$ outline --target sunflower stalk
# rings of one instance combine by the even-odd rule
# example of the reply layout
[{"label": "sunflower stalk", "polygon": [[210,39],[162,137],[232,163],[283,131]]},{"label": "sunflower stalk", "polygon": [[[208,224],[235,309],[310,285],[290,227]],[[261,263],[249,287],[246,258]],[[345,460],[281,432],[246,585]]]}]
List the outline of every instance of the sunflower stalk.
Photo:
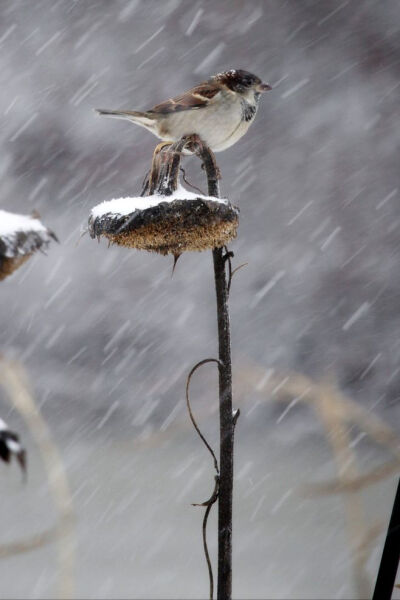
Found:
[{"label": "sunflower stalk", "polygon": [[[230,280],[228,281],[226,266],[232,255],[225,247],[216,247],[212,250],[217,307],[218,355],[219,387],[220,451],[218,486],[218,577],[217,600],[230,600],[232,595],[232,514],[234,435],[235,424],[239,413],[232,413],[232,377],[230,327],[228,301]],[[167,147],[157,147],[153,159],[152,169],[149,175],[149,192],[158,191],[167,195],[176,189],[182,151],[187,148],[201,159],[207,178],[209,196],[219,198],[220,194],[219,186],[220,174],[214,155],[208,146],[197,136],[187,136],[176,143]],[[210,597],[212,598],[213,586],[211,585]],[[205,544],[206,558],[209,552]],[[212,504],[207,504],[208,513]],[[210,575],[212,584],[212,569]]]}]

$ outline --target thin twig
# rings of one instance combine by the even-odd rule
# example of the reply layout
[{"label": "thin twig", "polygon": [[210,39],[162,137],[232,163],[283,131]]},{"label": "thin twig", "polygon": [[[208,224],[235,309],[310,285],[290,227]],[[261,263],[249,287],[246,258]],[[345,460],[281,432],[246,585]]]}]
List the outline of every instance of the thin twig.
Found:
[{"label": "thin twig", "polygon": [[246,263],[243,263],[231,271],[230,274],[228,282],[228,294],[229,294],[233,277],[240,269],[248,265],[247,261]]},{"label": "thin twig", "polygon": [[57,524],[47,530],[37,533],[30,537],[15,541],[2,544],[0,544],[0,558],[7,558],[19,554],[34,550],[54,541],[57,538],[58,530]]},{"label": "thin twig", "polygon": [[218,462],[216,456],[213,450],[201,432],[193,415],[190,403],[189,397],[189,393],[190,383],[192,376],[197,369],[203,365],[212,362],[216,362],[219,366],[221,363],[218,359],[212,358],[207,358],[200,361],[192,368],[187,378],[186,387],[186,401],[189,414],[191,421],[199,436],[205,445],[212,456],[215,470],[218,475],[219,471]]},{"label": "thin twig", "polygon": [[192,506],[202,507],[206,507],[210,505],[214,504],[218,497],[219,476],[220,475],[215,475],[215,486],[212,494],[209,499],[201,503],[192,503]]},{"label": "thin twig", "polygon": [[180,171],[182,172],[182,178],[187,185],[188,185],[197,191],[202,195],[204,196],[206,195],[202,190],[191,183],[190,183],[188,179],[187,181],[185,169],[182,167],[180,167]]},{"label": "thin twig", "polygon": [[183,149],[187,142],[187,140],[183,138],[173,144],[164,143],[164,144],[159,153],[160,159],[160,167],[157,173],[157,180],[155,183],[154,190],[163,195],[170,195],[177,189],[180,163]]},{"label": "thin twig", "polygon": [[225,252],[223,258],[228,264],[228,273],[227,292],[229,296],[232,280],[235,273],[245,266],[249,265],[248,264],[247,262],[242,264],[237,267],[233,269],[232,268],[232,260],[231,260],[234,256],[233,252],[228,250],[227,246],[226,245],[223,247]]},{"label": "thin twig", "polygon": [[225,253],[223,256],[223,260],[225,261],[234,257],[234,254],[232,250],[231,252],[225,244],[223,247]]},{"label": "thin twig", "polygon": [[209,554],[206,535],[208,518],[213,504],[217,501],[218,497],[219,481],[219,477],[217,474],[215,477],[215,484],[213,492],[209,500],[203,503],[199,504],[193,504],[193,506],[205,506],[207,507],[204,515],[202,527],[203,545],[205,555],[209,574],[209,578],[210,586],[209,596],[210,600],[214,599],[213,598],[214,592],[214,580],[212,566]]},{"label": "thin twig", "polygon": [[233,413],[233,426],[235,429],[237,422],[237,421],[240,415],[241,414],[240,409],[236,409]]},{"label": "thin twig", "polygon": [[193,506],[205,506],[207,507],[204,515],[202,527],[203,547],[208,569],[210,586],[210,600],[213,600],[214,590],[214,582],[212,566],[207,545],[206,531],[208,519],[212,506],[216,501],[218,497],[219,481],[219,471],[218,462],[214,452],[201,432],[194,418],[191,408],[189,397],[189,390],[191,378],[195,371],[201,366],[210,362],[214,362],[220,365],[220,360],[213,358],[208,358],[199,362],[193,367],[188,376],[186,386],[186,399],[189,415],[193,425],[201,439],[211,454],[213,458],[214,467],[216,471],[215,482],[215,487],[210,499],[200,504],[193,504]]},{"label": "thin twig", "polygon": [[400,464],[398,460],[394,460],[383,464],[364,474],[357,477],[349,478],[345,481],[335,480],[317,483],[308,483],[304,490],[303,490],[306,495],[316,495],[321,496],[339,493],[353,493],[359,491],[368,486],[374,483],[376,483],[400,472]]},{"label": "thin twig", "polygon": [[234,254],[228,250],[227,246],[226,245],[222,248],[224,248],[225,254],[223,255],[223,259],[228,265],[228,274],[227,291],[228,296],[229,294],[232,277],[232,261],[231,259],[233,258]]},{"label": "thin twig", "polygon": [[145,196],[147,191],[149,187],[149,178],[151,170],[152,169],[149,169],[146,174],[143,180],[142,185],[142,190],[140,196],[143,197]]}]

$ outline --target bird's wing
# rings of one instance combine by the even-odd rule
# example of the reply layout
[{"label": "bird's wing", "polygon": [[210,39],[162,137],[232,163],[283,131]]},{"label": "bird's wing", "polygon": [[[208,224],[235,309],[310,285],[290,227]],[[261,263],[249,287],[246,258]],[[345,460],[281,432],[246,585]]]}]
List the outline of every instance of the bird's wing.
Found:
[{"label": "bird's wing", "polygon": [[213,83],[205,82],[189,90],[183,94],[155,106],[147,112],[152,113],[167,114],[176,112],[203,108],[209,105],[210,101],[220,92],[220,88]]}]

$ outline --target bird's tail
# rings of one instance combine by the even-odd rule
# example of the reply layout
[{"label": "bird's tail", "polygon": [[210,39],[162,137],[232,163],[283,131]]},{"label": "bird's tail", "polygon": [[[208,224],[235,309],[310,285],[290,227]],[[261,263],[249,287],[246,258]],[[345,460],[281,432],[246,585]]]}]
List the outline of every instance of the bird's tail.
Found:
[{"label": "bird's tail", "polygon": [[98,114],[104,116],[113,118],[126,119],[143,126],[147,128],[154,125],[154,119],[149,114],[149,113],[137,111],[112,110],[106,109],[95,109]]}]

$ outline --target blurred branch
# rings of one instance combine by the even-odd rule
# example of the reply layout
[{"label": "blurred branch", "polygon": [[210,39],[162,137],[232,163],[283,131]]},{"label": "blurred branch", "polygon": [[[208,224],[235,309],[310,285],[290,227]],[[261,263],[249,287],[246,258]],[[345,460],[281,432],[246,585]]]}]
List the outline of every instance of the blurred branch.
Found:
[{"label": "blurred branch", "polygon": [[54,541],[57,535],[57,525],[42,532],[35,534],[28,538],[7,543],[0,544],[0,558],[6,558],[34,550]]},{"label": "blurred branch", "polygon": [[[254,387],[254,380],[261,382],[256,386],[257,391],[269,393],[272,398],[285,401],[300,401],[311,406],[324,426],[327,439],[331,447],[336,466],[337,475],[334,480],[322,483],[307,484],[306,489],[307,495],[342,493],[356,588],[359,598],[369,597],[371,591],[365,567],[373,541],[383,528],[376,524],[369,527],[364,513],[360,491],[366,487],[400,471],[400,450],[399,439],[390,427],[345,396],[333,385],[327,382],[316,382],[300,373],[278,374],[271,372],[270,377],[265,377],[265,371],[260,368],[252,366],[241,372],[243,377]],[[365,474],[359,475],[356,465],[356,455],[351,446],[349,432],[349,424],[354,425],[366,432],[372,440],[383,446],[396,458],[376,468]]]},{"label": "blurred branch", "polygon": [[73,506],[71,493],[63,463],[46,424],[39,411],[29,390],[25,374],[18,363],[6,361],[3,357],[0,361],[0,381],[8,395],[10,402],[24,419],[39,450],[46,470],[49,489],[59,514],[58,525],[28,539],[4,545],[0,549],[0,555],[9,556],[15,553],[19,553],[39,547],[55,539],[58,544],[58,561],[60,574],[58,596],[63,599],[72,598],[74,594],[74,585],[75,543]]},{"label": "blurred branch", "polygon": [[184,182],[192,188],[199,192],[202,195],[206,195],[201,189],[191,183],[186,177],[186,172],[184,168],[180,166],[180,170],[182,174],[182,178]]},{"label": "blurred branch", "polygon": [[[350,445],[350,440],[348,430],[343,421],[335,410],[330,407],[335,401],[331,395],[329,387],[322,386],[317,406],[319,416],[326,430],[326,436],[331,446],[333,455],[337,466],[337,477],[339,482],[344,484],[357,476],[357,469],[355,465],[355,457]],[[365,564],[368,557],[369,546],[366,542],[368,529],[364,514],[361,497],[355,493],[351,495],[345,493],[343,500],[346,518],[348,538],[351,551],[350,555],[352,560],[354,577],[358,596],[361,600],[370,596],[370,585],[365,568]]]},{"label": "blurred branch", "polygon": [[327,409],[322,407],[321,398],[328,397],[329,412],[332,418],[353,425],[366,432],[371,439],[385,448],[396,458],[372,470],[368,473],[347,478],[345,482],[336,480],[319,484],[311,484],[314,489],[327,490],[331,493],[336,492],[354,492],[400,471],[400,440],[394,431],[386,424],[340,392],[337,388],[326,382],[317,382],[299,373],[291,372],[287,374],[281,373],[273,373],[265,380],[265,371],[258,367],[250,366],[241,372],[241,377],[254,387],[254,381],[262,382],[256,387],[258,392],[266,392],[280,401],[286,401],[290,398],[310,405],[321,420]]},{"label": "blurred branch", "polygon": [[370,473],[358,476],[356,476],[350,480],[343,481],[337,480],[328,481],[323,483],[311,483],[307,484],[306,494],[314,496],[321,496],[342,493],[352,493],[362,491],[362,489],[399,473],[400,469],[399,461],[391,461],[373,469]]}]

